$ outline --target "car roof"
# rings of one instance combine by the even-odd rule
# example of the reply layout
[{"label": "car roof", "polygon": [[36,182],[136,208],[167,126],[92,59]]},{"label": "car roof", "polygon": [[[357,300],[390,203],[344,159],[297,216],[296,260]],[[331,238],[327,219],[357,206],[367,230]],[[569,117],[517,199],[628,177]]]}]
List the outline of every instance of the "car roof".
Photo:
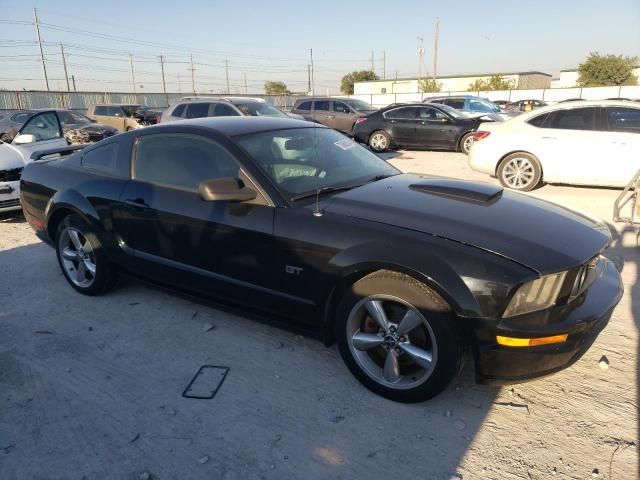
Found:
[{"label": "car roof", "polygon": [[297,119],[276,117],[228,116],[226,117],[208,117],[186,120],[176,123],[161,124],[157,127],[147,127],[147,129],[160,128],[164,126],[194,126],[208,128],[219,132],[228,136],[235,136],[262,132],[267,131],[300,128],[317,128],[328,129],[324,126],[313,122],[302,121]]},{"label": "car roof", "polygon": [[[97,103],[90,106],[92,106],[140,106],[144,106],[144,105],[137,103]],[[56,109],[51,109],[54,110]]]},{"label": "car roof", "polygon": [[517,116],[509,120],[526,121],[531,118],[548,112],[581,108],[602,106],[600,107],[612,106],[632,108],[640,108],[640,105],[634,104],[633,102],[617,100],[584,100],[577,102],[570,102],[558,103],[544,106]]}]

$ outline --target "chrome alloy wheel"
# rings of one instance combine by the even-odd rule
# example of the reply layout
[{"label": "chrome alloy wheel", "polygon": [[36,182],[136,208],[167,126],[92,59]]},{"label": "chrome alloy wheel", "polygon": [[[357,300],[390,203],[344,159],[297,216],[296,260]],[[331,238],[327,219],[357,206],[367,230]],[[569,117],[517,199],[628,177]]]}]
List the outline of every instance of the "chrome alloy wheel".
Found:
[{"label": "chrome alloy wheel", "polygon": [[78,230],[72,227],[68,227],[61,232],[58,242],[58,247],[63,266],[69,279],[76,285],[82,288],[86,288],[92,285],[95,279],[96,271],[96,267],[94,253],[90,243],[84,235]]},{"label": "chrome alloy wheel", "polygon": [[370,145],[374,150],[379,151],[385,150],[387,147],[387,139],[385,135],[381,133],[376,133],[371,137],[370,141]]},{"label": "chrome alloy wheel", "polygon": [[359,366],[368,376],[381,385],[395,389],[412,389],[422,384],[431,376],[437,361],[437,345],[434,333],[426,318],[412,305],[399,298],[385,295],[372,295],[361,300],[352,308],[347,321],[347,342],[352,355]]},{"label": "chrome alloy wheel", "polygon": [[468,153],[473,143],[474,139],[473,135],[469,135],[464,141],[462,150],[467,153]]},{"label": "chrome alloy wheel", "polygon": [[535,176],[535,172],[533,164],[528,158],[522,157],[516,157],[509,160],[504,167],[502,174],[504,182],[512,188],[521,189],[528,187],[533,181]]}]

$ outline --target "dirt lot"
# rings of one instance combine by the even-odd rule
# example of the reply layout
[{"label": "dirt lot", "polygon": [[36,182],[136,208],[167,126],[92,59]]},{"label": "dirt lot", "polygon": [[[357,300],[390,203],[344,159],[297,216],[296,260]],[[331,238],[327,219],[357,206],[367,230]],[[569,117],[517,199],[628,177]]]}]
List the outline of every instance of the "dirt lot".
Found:
[{"label": "dirt lot", "polygon": [[[446,392],[428,403],[403,406],[375,396],[356,383],[342,363],[335,347],[326,349],[322,344],[128,280],[106,297],[87,298],[76,293],[65,283],[52,250],[39,242],[21,217],[2,215],[0,219],[0,479],[233,479],[246,478],[289,479],[385,478],[404,479],[638,479],[638,413],[640,300],[639,251],[635,246],[636,230],[617,226],[614,246],[609,253],[621,270],[626,291],[608,326],[582,360],[568,370],[545,379],[511,387],[497,388],[474,385],[471,362]],[[391,161],[403,170],[493,181],[469,171],[463,155],[446,153],[400,152]],[[545,186],[534,194],[587,211],[610,221],[615,190]],[[211,400],[184,399],[180,394],[196,371],[203,364],[225,365],[231,368],[218,394]]]}]

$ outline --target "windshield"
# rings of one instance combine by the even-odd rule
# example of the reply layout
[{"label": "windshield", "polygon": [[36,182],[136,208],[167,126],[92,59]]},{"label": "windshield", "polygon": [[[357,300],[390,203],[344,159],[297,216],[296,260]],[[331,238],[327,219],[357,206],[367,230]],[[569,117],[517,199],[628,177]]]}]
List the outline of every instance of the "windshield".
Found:
[{"label": "windshield", "polygon": [[351,99],[346,102],[347,103],[355,109],[359,111],[376,110],[373,106],[368,103],[364,101],[355,99]]},{"label": "windshield", "polygon": [[71,125],[80,124],[80,125],[93,123],[87,118],[83,115],[76,112],[68,111],[58,111],[57,113],[59,118],[62,125]]},{"label": "windshield", "polygon": [[123,109],[126,115],[130,117],[132,116],[139,111],[140,111],[141,107],[140,105],[129,105],[125,106],[122,106]]},{"label": "windshield", "polygon": [[235,105],[246,115],[253,116],[262,116],[283,117],[287,116],[282,112],[268,103],[254,102],[248,103],[239,103]]},{"label": "windshield", "polygon": [[237,137],[237,142],[254,158],[256,162],[278,187],[287,199],[313,192],[320,188],[359,185],[378,177],[399,174],[397,170],[379,157],[342,134],[330,129],[322,128],[300,128],[265,132]]},{"label": "windshield", "polygon": [[455,119],[459,120],[468,119],[469,117],[465,114],[449,106],[442,104],[438,104],[437,107]]},{"label": "windshield", "polygon": [[469,100],[470,111],[476,113],[493,113],[500,112],[500,108],[496,105],[490,101],[485,99],[473,99]]}]

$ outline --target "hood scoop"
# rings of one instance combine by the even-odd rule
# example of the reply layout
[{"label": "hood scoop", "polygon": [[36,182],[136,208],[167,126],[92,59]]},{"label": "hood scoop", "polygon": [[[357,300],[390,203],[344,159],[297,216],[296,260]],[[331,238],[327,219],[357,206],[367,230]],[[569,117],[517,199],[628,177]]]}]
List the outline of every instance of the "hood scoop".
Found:
[{"label": "hood scoop", "polygon": [[439,196],[466,202],[487,206],[491,205],[501,198],[503,189],[490,184],[460,180],[431,178],[418,183],[410,184],[409,188],[415,191]]}]

